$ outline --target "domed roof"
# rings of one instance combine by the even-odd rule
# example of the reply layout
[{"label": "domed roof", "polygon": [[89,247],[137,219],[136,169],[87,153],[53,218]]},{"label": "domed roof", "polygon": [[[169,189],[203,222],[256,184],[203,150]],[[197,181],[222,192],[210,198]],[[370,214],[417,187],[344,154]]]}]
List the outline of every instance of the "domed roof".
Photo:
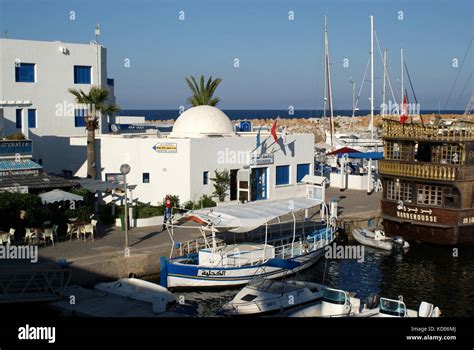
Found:
[{"label": "domed roof", "polygon": [[181,114],[175,122],[170,137],[196,137],[219,136],[231,136],[235,135],[233,126],[227,115],[220,110],[218,108],[206,105],[202,105],[200,106],[192,107]]}]

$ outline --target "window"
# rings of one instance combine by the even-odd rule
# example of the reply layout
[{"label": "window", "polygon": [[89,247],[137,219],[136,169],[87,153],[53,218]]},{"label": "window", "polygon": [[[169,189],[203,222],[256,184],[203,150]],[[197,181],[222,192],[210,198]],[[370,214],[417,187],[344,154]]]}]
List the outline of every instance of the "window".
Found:
[{"label": "window", "polygon": [[89,66],[74,66],[74,83],[77,84],[91,84],[91,67]]},{"label": "window", "polygon": [[309,175],[310,165],[311,164],[298,164],[297,167],[297,183],[300,183],[305,175]]},{"label": "window", "polygon": [[419,186],[418,187],[417,203],[420,204],[428,205],[441,206],[442,204],[442,187],[438,186],[423,185]]},{"label": "window", "polygon": [[20,63],[15,65],[15,81],[17,82],[21,82],[34,83],[35,81],[35,64],[27,63]]},{"label": "window", "polygon": [[290,170],[288,165],[284,165],[286,166],[277,166],[276,169],[276,185],[282,185],[289,184],[289,170]]},{"label": "window", "polygon": [[21,129],[22,127],[22,109],[16,109],[16,127],[17,129]]},{"label": "window", "polygon": [[84,127],[86,126],[86,122],[85,118],[86,114],[86,110],[80,109],[75,109],[74,114],[74,119],[75,127]]},{"label": "window", "polygon": [[412,161],[414,152],[414,147],[413,143],[406,143],[408,142],[403,143],[399,142],[387,141],[385,144],[385,155],[386,159],[395,160],[403,160]]},{"label": "window", "polygon": [[412,203],[412,185],[409,183],[402,182],[398,179],[394,180],[387,180],[387,200],[394,200],[398,201],[400,200],[407,203]]},{"label": "window", "polygon": [[36,128],[37,126],[37,120],[36,113],[36,109],[28,109],[28,127],[31,128]]},{"label": "window", "polygon": [[446,164],[460,164],[462,156],[462,150],[460,146],[455,144],[444,144],[440,145],[432,146],[432,151],[431,162],[435,163]]},{"label": "window", "polygon": [[148,173],[143,173],[142,176],[142,182],[145,183],[150,183],[150,174]]},{"label": "window", "polygon": [[209,182],[209,173],[208,171],[204,171],[203,174],[203,185],[207,185]]}]

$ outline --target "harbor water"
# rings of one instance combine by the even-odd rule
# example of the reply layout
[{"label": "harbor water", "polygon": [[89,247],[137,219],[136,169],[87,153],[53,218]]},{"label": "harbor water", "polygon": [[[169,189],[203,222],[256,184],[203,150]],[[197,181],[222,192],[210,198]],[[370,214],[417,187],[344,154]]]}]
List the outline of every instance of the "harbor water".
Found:
[{"label": "harbor water", "polygon": [[[356,260],[322,260],[307,270],[291,278],[320,283],[336,288],[357,293],[357,297],[363,301],[372,293],[377,293],[381,296],[394,299],[402,297],[408,308],[417,310],[422,300],[432,303],[440,308],[442,312],[442,317],[467,317],[474,314],[474,249],[470,247],[461,247],[455,252],[452,248],[413,243],[407,252],[387,252],[365,246],[364,263]],[[211,317],[220,315],[219,310],[222,305],[233,298],[239,289],[221,291],[175,292],[177,299],[182,298],[186,305],[180,310],[190,316]]]}]

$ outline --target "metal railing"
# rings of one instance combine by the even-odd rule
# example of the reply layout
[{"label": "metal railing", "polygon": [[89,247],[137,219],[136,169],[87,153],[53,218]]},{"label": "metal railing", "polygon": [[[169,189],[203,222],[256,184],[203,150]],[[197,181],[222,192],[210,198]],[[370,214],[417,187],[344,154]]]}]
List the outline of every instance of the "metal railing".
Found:
[{"label": "metal railing", "polygon": [[410,139],[410,140],[455,141],[474,141],[474,123],[466,123],[449,125],[437,125],[414,123],[408,123],[402,124],[394,120],[384,120],[383,125],[382,138]]},{"label": "metal railing", "polygon": [[379,170],[381,174],[402,176],[440,180],[454,181],[458,179],[458,174],[457,172],[458,166],[454,165],[425,164],[402,163],[390,161],[380,160],[379,163]]}]

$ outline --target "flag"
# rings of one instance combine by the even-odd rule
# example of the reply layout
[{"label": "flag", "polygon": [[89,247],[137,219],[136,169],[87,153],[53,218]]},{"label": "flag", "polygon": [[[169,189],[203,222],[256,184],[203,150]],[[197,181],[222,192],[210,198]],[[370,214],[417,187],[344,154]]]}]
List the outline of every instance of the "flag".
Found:
[{"label": "flag", "polygon": [[256,149],[260,147],[261,143],[260,139],[260,135],[262,128],[263,125],[261,125],[256,136]]},{"label": "flag", "polygon": [[407,103],[407,96],[405,95],[403,99],[402,111],[401,112],[400,119],[400,123],[403,124],[405,123],[408,118]]},{"label": "flag", "polygon": [[276,132],[278,117],[274,122],[272,127],[271,130],[271,135],[272,135],[275,142],[276,143],[278,143],[278,138]]},{"label": "flag", "polygon": [[286,126],[285,126],[281,134],[281,138],[282,138],[284,144],[286,144],[287,129]]}]

